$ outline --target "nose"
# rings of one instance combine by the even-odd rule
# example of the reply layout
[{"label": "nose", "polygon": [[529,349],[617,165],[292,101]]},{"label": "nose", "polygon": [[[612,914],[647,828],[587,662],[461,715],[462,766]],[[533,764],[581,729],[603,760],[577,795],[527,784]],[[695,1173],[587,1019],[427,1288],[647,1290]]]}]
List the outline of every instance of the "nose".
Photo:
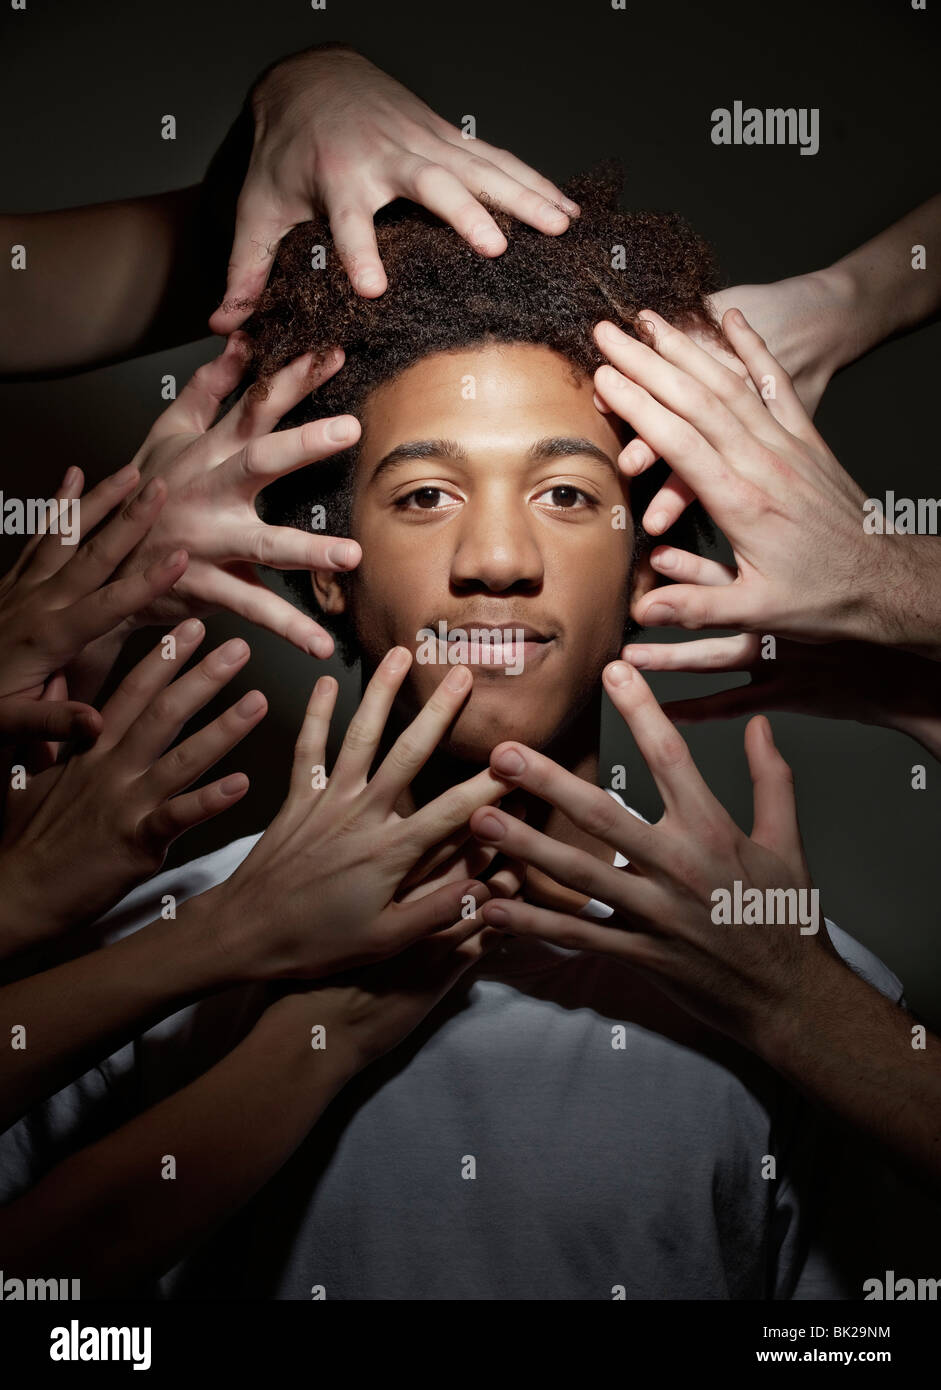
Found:
[{"label": "nose", "polygon": [[487,590],[500,593],[514,589],[529,590],[539,588],[544,576],[544,559],[537,529],[538,523],[524,499],[511,497],[506,486],[494,487],[466,502],[453,532],[455,543],[451,566],[451,579],[454,587],[464,590]]}]

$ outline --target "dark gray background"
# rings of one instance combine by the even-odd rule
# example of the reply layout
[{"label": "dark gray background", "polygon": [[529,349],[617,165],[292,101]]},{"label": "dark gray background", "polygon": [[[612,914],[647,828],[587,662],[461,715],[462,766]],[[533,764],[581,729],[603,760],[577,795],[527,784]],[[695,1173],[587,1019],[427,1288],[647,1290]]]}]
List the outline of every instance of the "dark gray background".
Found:
[{"label": "dark gray background", "polygon": [[[622,13],[603,0],[558,5],[486,0],[454,7],[427,0],[329,0],[327,11],[313,12],[306,0],[164,0],[158,5],[29,0],[26,12],[0,11],[4,199],[8,211],[57,208],[173,189],[199,180],[257,71],[277,57],[326,38],[350,40],[454,122],[473,112],[479,136],[510,149],[558,181],[611,153],[625,158],[632,206],[679,209],[718,247],[728,283],[772,279],[822,266],[880,230],[933,192],[937,161],[935,20],[903,0],[823,5],[630,1]],[[879,954],[905,980],[909,1001],[936,1027],[941,1026],[941,959],[937,899],[939,768],[908,738],[855,724],[776,714],[777,740],[796,771],[805,841],[826,912]],[[5,456],[0,487],[50,496],[69,462],[81,464],[92,483],[130,459],[160,408],[160,378],[168,371],[181,383],[216,347],[210,340],[67,380],[2,387]],[[933,495],[937,492],[937,368],[941,326],[886,346],[833,383],[816,420],[835,452],[870,494]],[[225,699],[259,684],[272,705],[266,723],[223,766],[250,773],[254,786],[240,808],[178,843],[172,858],[187,859],[267,824],[285,789],[289,751],[311,684],[323,666],[253,629],[253,658]],[[820,107],[820,152],[803,158],[796,148],[716,148],[709,141],[711,110],[740,100],[753,105]],[[689,741],[706,779],[743,826],[750,826],[750,789],[739,720],[690,730]],[[627,763],[629,799],[648,815],[658,807],[645,770],[607,709],[602,768]],[[654,682],[661,699],[711,688],[707,678],[673,676]],[[224,616],[209,624],[213,642],[244,629],[243,623]],[[160,139],[160,117],[169,111],[177,117],[177,141]],[[928,790],[911,790],[911,766],[928,764]],[[331,663],[352,695],[356,678]]]}]

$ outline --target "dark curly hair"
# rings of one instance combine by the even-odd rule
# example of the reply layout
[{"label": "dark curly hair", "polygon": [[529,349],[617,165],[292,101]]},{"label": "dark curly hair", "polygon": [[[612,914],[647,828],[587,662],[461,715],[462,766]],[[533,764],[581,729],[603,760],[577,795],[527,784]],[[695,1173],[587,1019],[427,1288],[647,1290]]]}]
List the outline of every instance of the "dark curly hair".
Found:
[{"label": "dark curly hair", "polygon": [[[433,353],[494,343],[534,343],[556,350],[579,372],[590,376],[605,360],[590,335],[594,323],[605,317],[638,338],[637,313],[650,307],[679,328],[698,324],[717,332],[706,301],[719,282],[711,248],[675,213],[621,212],[617,205],[623,181],[622,165],[612,160],[569,182],[563,191],[581,205],[581,214],[560,237],[546,235],[489,206],[509,245],[501,257],[483,258],[449,227],[420,207],[400,199],[375,215],[376,236],[390,286],[377,300],[362,299],[352,289],[324,222],[301,223],[282,239],[266,290],[243,328],[250,340],[251,364],[247,386],[265,392],[267,379],[297,356],[312,351],[317,363],[337,344],[345,350],[344,368],[282,419],[282,429],[334,414],[357,414],[371,391]],[[349,535],[357,445],[310,469],[296,471],[266,488],[261,512],[267,521],[311,531],[312,504],[325,507],[327,535]],[[347,665],[359,657],[349,612],[326,616],[316,607],[307,571],[293,571],[283,575],[290,592],[332,630]],[[701,511],[691,508],[669,534],[670,541],[691,549],[708,529]],[[659,464],[631,485],[636,514],[664,480],[666,466]],[[311,268],[312,247],[325,248],[325,268]],[[651,544],[638,526],[635,552]],[[624,637],[637,632],[636,624],[629,623]]]}]

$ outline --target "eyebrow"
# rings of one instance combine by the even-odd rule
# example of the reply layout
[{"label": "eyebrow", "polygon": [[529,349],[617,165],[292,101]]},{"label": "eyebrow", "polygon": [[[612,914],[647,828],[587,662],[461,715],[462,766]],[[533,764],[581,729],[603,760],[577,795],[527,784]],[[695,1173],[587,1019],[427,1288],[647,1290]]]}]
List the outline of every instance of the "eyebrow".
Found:
[{"label": "eyebrow", "polygon": [[[389,451],[377,464],[370,481],[374,482],[385,472],[409,461],[445,459],[466,465],[468,456],[461,445],[450,439],[430,439],[405,442]],[[598,446],[586,438],[558,436],[544,438],[534,443],[526,453],[532,463],[577,456],[592,458],[620,477],[612,459]]]}]

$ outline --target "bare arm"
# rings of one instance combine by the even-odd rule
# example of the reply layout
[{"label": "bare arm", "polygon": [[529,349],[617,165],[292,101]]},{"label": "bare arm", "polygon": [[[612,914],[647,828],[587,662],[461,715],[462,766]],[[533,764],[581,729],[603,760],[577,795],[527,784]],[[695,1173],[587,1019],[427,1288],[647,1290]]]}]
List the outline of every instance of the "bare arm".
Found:
[{"label": "bare arm", "polygon": [[[83,1280],[85,1293],[132,1284],[171,1267],[229,1213],[243,1204],[281,1167],[358,1065],[329,1029],[326,1049],[313,1050],[307,1013],[313,1023],[324,1021],[302,996],[292,996],[269,1008],[245,1039],[229,1055],[193,1083],[97,1143],[62,1162],[30,1192],[0,1211],[0,1236],[5,1268],[28,1275],[51,1260]],[[175,1165],[175,1176],[166,1177],[170,1157]]]},{"label": "bare arm", "polygon": [[[313,1127],[333,1097],[359,1071],[398,1044],[481,956],[501,943],[500,933],[483,930],[478,916],[455,923],[387,961],[284,996],[269,1006],[244,1040],[229,1055],[188,1086],[92,1146],[59,1163],[35,1188],[0,1211],[0,1240],[5,1270],[29,1274],[53,1265],[84,1281],[83,1293],[120,1289],[172,1267],[276,1173]],[[323,1025],[325,1046],[315,1046],[312,1028]],[[167,1176],[169,1157],[175,1162],[175,1177]]]},{"label": "bare arm", "polygon": [[218,937],[199,897],[179,907],[176,920],[158,920],[114,944],[0,988],[0,1019],[7,1035],[21,1026],[23,1046],[0,1049],[0,1133],[35,1105],[155,1023],[203,995],[233,983],[231,958],[218,946]]},{"label": "bare arm", "polygon": [[4,271],[4,312],[0,321],[0,380],[57,376],[164,349],[208,335],[206,321],[218,297],[211,275],[224,272],[226,246],[221,243],[211,255],[212,232],[202,213],[201,185],[163,194],[65,210],[0,216],[0,245],[24,247],[25,269]]},{"label": "bare arm", "polygon": [[778,1016],[778,1027],[762,1031],[759,1052],[786,1080],[874,1143],[880,1151],[937,1195],[941,1189],[941,1041],[906,1012],[840,963],[824,961],[812,997],[806,996],[803,1008],[793,1007]]}]

